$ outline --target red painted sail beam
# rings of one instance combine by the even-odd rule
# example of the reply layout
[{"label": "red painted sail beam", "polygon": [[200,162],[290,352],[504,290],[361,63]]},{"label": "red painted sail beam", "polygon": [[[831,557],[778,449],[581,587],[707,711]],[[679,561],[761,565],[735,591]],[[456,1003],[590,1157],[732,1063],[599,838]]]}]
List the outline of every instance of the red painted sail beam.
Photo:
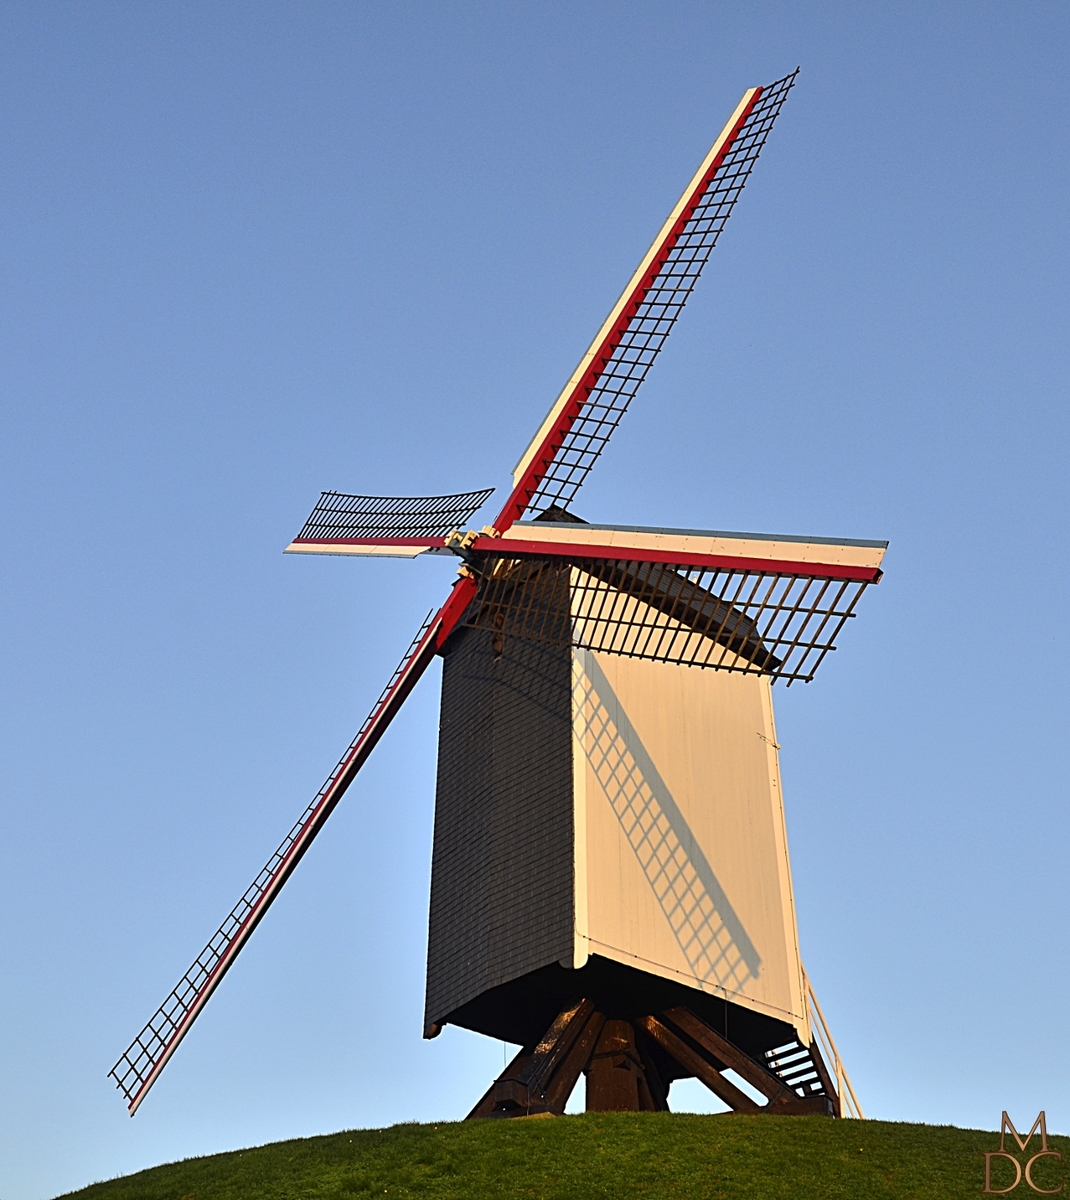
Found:
[{"label": "red painted sail beam", "polygon": [[467,608],[476,595],[478,588],[478,582],[474,575],[466,571],[455,583],[450,596],[440,611],[438,629],[436,635],[436,649],[441,649],[447,639],[460,622]]}]

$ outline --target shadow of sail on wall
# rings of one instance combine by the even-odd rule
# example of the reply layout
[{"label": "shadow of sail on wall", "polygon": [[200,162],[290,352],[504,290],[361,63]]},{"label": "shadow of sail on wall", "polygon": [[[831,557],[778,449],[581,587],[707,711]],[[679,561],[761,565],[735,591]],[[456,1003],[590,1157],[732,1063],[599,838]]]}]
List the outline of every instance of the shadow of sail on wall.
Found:
[{"label": "shadow of sail on wall", "polygon": [[[757,625],[742,608],[703,587],[699,580],[706,572],[688,572],[658,563],[586,560],[581,563],[535,558],[515,559],[488,555],[478,598],[465,623],[475,627],[493,629],[498,637],[517,636],[530,640],[575,645],[594,650],[657,661],[775,674],[783,664],[764,644]],[[763,584],[762,575],[736,579],[733,599],[751,603]],[[762,594],[762,603],[769,599],[767,586]],[[571,621],[560,620],[567,612]]]},{"label": "shadow of sail on wall", "polygon": [[698,842],[592,652],[580,650],[575,653],[573,672],[575,730],[590,766],[608,800],[695,977],[730,991],[740,991],[751,978],[758,978],[761,959]]},{"label": "shadow of sail on wall", "polygon": [[680,571],[664,564],[607,560],[584,562],[573,567],[571,581],[574,643],[585,648],[653,660],[734,670],[775,673],[783,664],[763,643],[757,624],[746,614],[745,606],[761,588],[761,576],[737,582],[733,601],[743,597],[744,608],[708,591],[694,576],[704,573]]}]

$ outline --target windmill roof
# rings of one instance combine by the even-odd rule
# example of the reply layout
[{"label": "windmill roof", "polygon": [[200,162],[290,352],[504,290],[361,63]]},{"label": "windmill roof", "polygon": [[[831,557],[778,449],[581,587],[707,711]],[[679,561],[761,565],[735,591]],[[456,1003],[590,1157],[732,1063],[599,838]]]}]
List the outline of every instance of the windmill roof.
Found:
[{"label": "windmill roof", "polygon": [[[502,542],[523,542],[551,553],[561,553],[555,547],[587,548],[598,557],[626,557],[626,552],[657,560],[702,565],[708,560],[725,560],[721,565],[736,562],[807,574],[820,565],[838,569],[834,572],[864,572],[868,578],[876,579],[888,542],[880,541],[669,528],[587,524],[547,521],[517,522],[502,535]],[[490,550],[490,538],[476,543],[478,550]]]},{"label": "windmill roof", "polygon": [[[582,522],[583,528],[593,530],[703,537],[782,542],[793,542],[810,544],[861,547],[877,549],[887,549],[889,542],[885,540],[838,538],[798,535],[760,533],[666,527],[633,526]],[[577,522],[516,521],[513,528],[533,527],[541,531],[557,525],[574,531]]]}]

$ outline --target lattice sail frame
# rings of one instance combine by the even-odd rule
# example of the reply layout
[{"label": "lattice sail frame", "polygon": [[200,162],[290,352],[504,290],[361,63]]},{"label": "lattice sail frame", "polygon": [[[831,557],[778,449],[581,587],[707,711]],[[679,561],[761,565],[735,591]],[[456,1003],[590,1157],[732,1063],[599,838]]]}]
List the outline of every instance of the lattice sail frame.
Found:
[{"label": "lattice sail frame", "polygon": [[448,532],[465,524],[493,493],[493,487],[469,492],[435,497],[376,497],[324,491],[295,540],[358,539],[419,539],[444,537]]},{"label": "lattice sail frame", "polygon": [[495,524],[500,530],[523,515],[554,506],[567,509],[612,435],[668,337],[713,250],[797,76],[798,70],[774,83],[748,92],[647,256],[555,406],[517,470],[514,490]]},{"label": "lattice sail frame", "polygon": [[433,656],[442,615],[429,613],[376,703],[332,773],[197,958],[108,1074],[127,1100],[132,1115],[266,911],[343,794],[357,771]]},{"label": "lattice sail frame", "polygon": [[838,637],[870,580],[755,569],[714,568],[621,559],[513,557],[505,550],[479,556],[480,589],[463,623],[492,632],[496,639],[513,637],[683,665],[770,676],[775,680],[809,682]]}]

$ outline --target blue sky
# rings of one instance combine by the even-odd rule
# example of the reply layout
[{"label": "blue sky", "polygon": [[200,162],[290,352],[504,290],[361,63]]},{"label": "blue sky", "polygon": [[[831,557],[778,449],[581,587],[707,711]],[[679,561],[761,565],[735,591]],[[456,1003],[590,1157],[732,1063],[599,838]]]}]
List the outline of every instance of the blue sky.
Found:
[{"label": "blue sky", "polygon": [[1070,1132],[1070,962],[1067,955],[1066,598],[1070,10],[1062,3],[664,3],[654,4],[0,4],[0,479],[6,555],[0,582],[0,1198],[33,1200],[167,1159],[339,1128],[464,1115],[501,1063],[502,1045],[454,1029],[420,1040],[437,709],[437,669],[426,677],[133,1122],[104,1074],[209,936],[337,760],[424,613],[444,595],[450,563],[283,558],[281,552],[322,489],[424,495],[507,483],[510,469],[744,87],[803,71],[698,290],[628,418],[575,506],[588,520],[890,539],[886,574],[813,684],[776,692],[803,956],[869,1115],[993,1127],[1002,1111]]}]

